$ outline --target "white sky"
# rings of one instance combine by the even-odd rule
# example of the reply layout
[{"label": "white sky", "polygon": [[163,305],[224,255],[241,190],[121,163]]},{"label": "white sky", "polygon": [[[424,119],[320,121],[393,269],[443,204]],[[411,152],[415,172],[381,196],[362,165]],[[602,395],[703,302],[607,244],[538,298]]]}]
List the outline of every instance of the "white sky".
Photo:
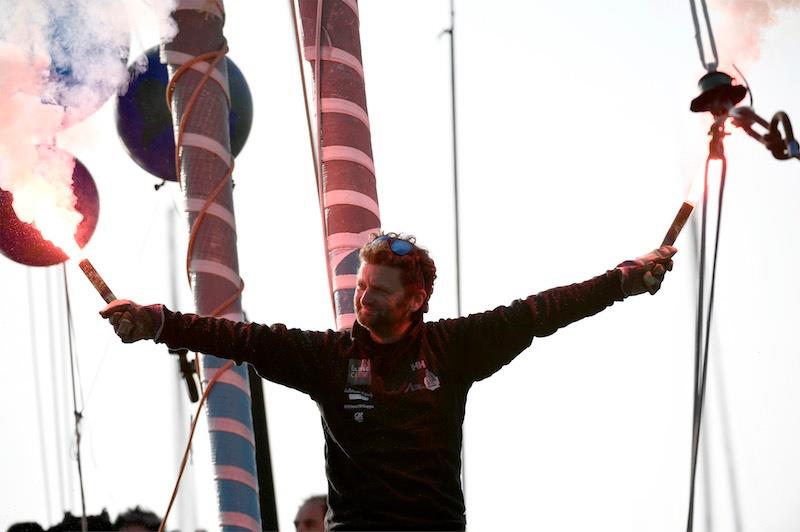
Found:
[{"label": "white sky", "polygon": [[[456,1],[463,312],[481,311],[556,285],[586,279],[658,246],[705,154],[707,120],[687,111],[701,74],[688,3],[670,7],[654,0],[538,2]],[[467,518],[469,530],[662,531],[685,528],[689,480],[696,256],[688,230],[678,241],[675,268],[656,297],[637,297],[544,339],[471,392],[465,428]],[[705,426],[710,461],[701,464],[695,530],[733,530],[729,457],[733,463],[744,530],[782,531],[800,528],[799,449],[800,353],[792,333],[798,317],[797,229],[800,218],[800,164],[777,161],[761,146],[737,131],[726,143],[730,169],[723,220]],[[246,76],[254,98],[254,124],[234,174],[240,272],[246,283],[242,302],[250,320],[313,329],[333,327],[322,249],[323,243],[288,3],[226,1],[229,54]],[[429,318],[454,316],[455,294],[448,40],[439,33],[449,25],[449,0],[364,0],[360,3],[362,47],[383,229],[414,233],[436,258],[439,274]],[[190,410],[175,364],[162,345],[122,345],[96,313],[104,304],[73,264],[67,265],[84,411],[82,450],[87,509],[94,514],[107,507],[112,516],[138,503],[163,515],[172,489]],[[36,520],[48,527],[61,519],[63,509],[80,513],[60,267],[30,268],[0,259],[3,374],[0,378],[0,423],[5,433],[0,461],[0,531],[19,520]],[[91,170],[101,195],[100,221],[86,252],[118,296],[190,311],[192,301],[182,272],[187,229],[179,222],[174,267],[167,242],[168,218],[181,200],[175,184],[153,192],[155,182],[128,158],[116,136],[112,102],[59,139]],[[316,407],[305,395],[268,383],[265,389],[281,530],[290,530],[295,510],[304,497],[325,490],[322,432]],[[794,66],[800,14],[784,10],[764,33],[760,60],[741,66],[754,90],[756,111],[768,120],[778,109],[800,118],[799,77]],[[217,529],[206,433],[197,435],[192,470],[168,527]],[[134,54],[156,43],[154,22],[142,16],[133,40]],[[724,442],[722,405],[728,410],[729,455]],[[170,299],[173,279],[180,287],[179,301]]]}]

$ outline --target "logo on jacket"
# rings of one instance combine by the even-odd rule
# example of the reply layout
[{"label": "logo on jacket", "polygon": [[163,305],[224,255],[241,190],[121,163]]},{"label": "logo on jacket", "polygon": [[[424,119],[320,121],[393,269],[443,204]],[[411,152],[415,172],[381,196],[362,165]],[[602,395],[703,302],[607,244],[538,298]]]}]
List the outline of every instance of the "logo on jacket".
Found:
[{"label": "logo on jacket", "polygon": [[348,384],[353,385],[371,385],[371,365],[369,359],[349,359],[348,375],[347,380]]},{"label": "logo on jacket", "polygon": [[359,411],[354,414],[354,420],[359,423],[362,423],[364,420],[364,413]]},{"label": "logo on jacket", "polygon": [[426,373],[423,382],[425,386],[428,390],[433,391],[440,387],[440,381],[438,377],[431,371],[426,369]]},{"label": "logo on jacket", "polygon": [[411,364],[411,370],[414,371],[421,369],[426,369],[426,365],[425,360],[421,359]]}]

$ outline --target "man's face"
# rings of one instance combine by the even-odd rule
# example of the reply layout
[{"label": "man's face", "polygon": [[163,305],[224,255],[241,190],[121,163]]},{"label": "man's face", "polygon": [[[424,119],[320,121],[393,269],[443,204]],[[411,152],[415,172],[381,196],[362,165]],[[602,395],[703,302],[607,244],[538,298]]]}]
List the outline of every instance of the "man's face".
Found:
[{"label": "man's face", "polygon": [[295,529],[296,532],[324,532],[325,508],[320,502],[312,500],[302,505],[299,509],[294,521]]},{"label": "man's face", "polygon": [[358,323],[379,336],[390,334],[410,321],[410,315],[415,311],[413,302],[401,280],[402,271],[398,267],[371,264],[364,262],[359,268],[354,301]]}]

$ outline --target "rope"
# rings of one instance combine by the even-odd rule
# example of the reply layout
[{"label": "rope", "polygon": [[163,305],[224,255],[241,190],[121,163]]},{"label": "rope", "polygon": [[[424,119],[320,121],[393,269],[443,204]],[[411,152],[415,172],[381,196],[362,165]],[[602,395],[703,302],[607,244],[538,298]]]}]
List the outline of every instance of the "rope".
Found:
[{"label": "rope", "polygon": [[65,297],[67,320],[67,329],[71,375],[73,408],[73,412],[75,420],[76,456],[77,465],[81,498],[82,513],[81,522],[82,532],[88,531],[84,483],[83,479],[80,446],[81,439],[80,424],[83,414],[78,410],[77,401],[75,370],[76,366],[73,349],[73,326],[71,308],[65,263],[62,263],[62,271],[65,290]]},{"label": "rope", "polygon": [[[168,107],[172,112],[172,96],[174,92],[176,82],[196,64],[211,59],[208,68],[190,96],[180,121],[176,143],[176,174],[179,184],[183,188],[180,169],[182,160],[183,137],[190,117],[197,99],[205,85],[211,79],[211,74],[229,50],[226,42],[220,50],[199,55],[186,62],[177,69],[168,83],[166,94]],[[224,175],[206,199],[192,225],[187,251],[186,266],[187,277],[190,287],[192,286],[190,270],[190,262],[199,229],[208,212],[209,208],[232,176],[235,164],[231,156],[230,166]],[[242,282],[235,293],[227,300],[223,308],[235,300],[243,291],[244,283]],[[216,315],[220,311],[218,307],[212,315]]]},{"label": "rope", "polygon": [[[205,85],[211,79],[211,74],[229,50],[226,42],[221,49],[196,56],[176,69],[167,86],[166,95],[168,107],[172,113],[172,97],[177,81],[196,64],[210,60],[207,68],[188,100],[179,124],[176,140],[176,174],[179,184],[183,188],[180,169],[182,161],[182,153],[184,133],[195,104]],[[163,531],[168,517],[176,499],[181,480],[184,472],[194,435],[196,425],[200,417],[201,410],[214,384],[234,364],[230,360],[216,373],[205,388],[200,378],[200,384],[203,395],[200,399],[176,482],[166,511],[159,530]],[[188,283],[192,287],[190,266],[199,230],[212,204],[231,178],[235,164],[231,155],[229,168],[208,196],[200,209],[191,227],[186,257],[186,271]],[[216,316],[239,298],[245,286],[242,280],[239,285],[228,298],[211,311],[211,316]],[[197,374],[201,375],[199,357],[196,353],[194,361]]]},{"label": "rope", "polygon": [[303,93],[306,118],[308,132],[312,158],[314,164],[315,180],[319,195],[319,185],[320,181],[317,152],[317,147],[314,138],[314,127],[312,126],[311,113],[309,105],[309,99],[303,65],[303,57],[300,39],[300,33],[297,21],[297,11],[294,0],[289,0],[291,10],[293,26],[298,62],[302,89]]},{"label": "rope", "polygon": [[[321,154],[322,144],[321,119],[321,90],[320,65],[322,60],[320,52],[321,47],[320,38],[322,26],[322,0],[318,0],[315,27],[315,55],[313,80],[315,85],[316,113],[315,126],[312,126],[312,121],[303,63],[303,56],[300,39],[300,30],[297,24],[297,9],[294,0],[289,0],[292,16],[299,70],[303,93],[307,125],[315,176],[315,182],[320,210],[321,222],[323,230],[323,250],[332,311],[335,324],[336,320],[336,309],[333,282],[333,274],[327,245],[328,227],[325,212]],[[316,141],[314,135],[314,129],[316,129]]]},{"label": "rope", "polygon": [[195,415],[192,422],[190,433],[180,466],[178,474],[167,509],[159,527],[159,532],[163,532],[169,515],[176,499],[180,483],[187,464],[192,442],[197,424],[201,416],[201,411],[210,392],[217,380],[229,369],[233,366],[234,361],[229,361],[216,372],[209,382],[198,403]]},{"label": "rope", "polygon": [[[59,382],[56,374],[56,370],[59,360],[63,360],[63,357],[57,359],[54,334],[48,335],[49,341],[48,351],[50,355],[51,380],[52,396],[52,409],[55,422],[56,446],[60,447],[64,444],[62,439],[65,432],[62,423],[62,417],[59,413],[60,407],[58,400]],[[53,278],[57,272],[49,270],[45,278],[48,303],[47,310],[47,318],[48,330],[54,331],[56,322],[54,316],[53,310],[55,305],[49,303],[58,300],[58,296],[53,285]],[[67,504],[64,487],[66,482],[64,472],[65,468],[61,453],[55,452],[58,480],[60,507],[65,509]]]},{"label": "rope", "polygon": [[[450,0],[450,27],[443,31],[449,35],[450,39],[451,87],[452,141],[453,174],[454,235],[455,255],[456,297],[456,311],[459,318],[462,314],[462,289],[460,259],[461,255],[460,248],[459,184],[458,173],[456,88],[455,59],[455,21],[454,0]],[[461,481],[462,493],[466,498],[466,459],[465,446],[466,440],[462,435],[461,456]]]},{"label": "rope", "polygon": [[690,0],[690,4],[695,32],[695,37],[701,62],[704,68],[709,72],[715,71],[719,63],[716,46],[706,3],[706,0],[700,0],[702,7],[711,50],[713,54],[714,61],[710,63],[706,63],[704,47],[702,40],[701,30],[697,14],[697,9],[695,4],[696,0]]},{"label": "rope", "polygon": [[48,521],[52,521],[51,511],[52,505],[50,495],[51,490],[49,468],[45,448],[44,425],[39,365],[37,360],[39,351],[37,344],[36,323],[36,314],[34,306],[33,282],[30,268],[26,268],[27,289],[28,289],[30,337],[32,354],[31,359],[34,378],[34,399],[36,410],[37,420],[40,436],[40,455],[44,486],[44,496]]},{"label": "rope", "polygon": [[[707,378],[707,368],[714,298],[722,210],[727,163],[726,158],[721,156],[722,166],[720,176],[720,186],[713,260],[712,265],[712,275],[708,306],[705,323],[705,341],[703,342],[704,279],[705,261],[707,216],[708,177],[709,165],[712,158],[711,153],[706,160],[704,179],[704,191],[702,215],[697,317],[695,336],[695,392],[694,396],[692,446],[689,507],[687,521],[687,532],[691,532],[693,528],[695,485],[701,429],[702,414]],[[724,128],[724,121],[717,127]]]}]

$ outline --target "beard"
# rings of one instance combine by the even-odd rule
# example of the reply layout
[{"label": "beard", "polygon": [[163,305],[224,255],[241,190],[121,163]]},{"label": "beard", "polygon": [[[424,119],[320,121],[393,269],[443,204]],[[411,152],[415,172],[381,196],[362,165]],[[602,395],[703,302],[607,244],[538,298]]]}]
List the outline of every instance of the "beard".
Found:
[{"label": "beard", "polygon": [[408,318],[408,301],[404,300],[399,306],[382,307],[370,306],[364,307],[356,301],[356,318],[359,324],[371,331],[381,334],[391,333]]},{"label": "beard", "polygon": [[359,324],[368,329],[378,332],[383,332],[391,328],[392,320],[386,311],[383,311],[370,307],[365,308],[359,305],[357,309],[356,317]]}]

